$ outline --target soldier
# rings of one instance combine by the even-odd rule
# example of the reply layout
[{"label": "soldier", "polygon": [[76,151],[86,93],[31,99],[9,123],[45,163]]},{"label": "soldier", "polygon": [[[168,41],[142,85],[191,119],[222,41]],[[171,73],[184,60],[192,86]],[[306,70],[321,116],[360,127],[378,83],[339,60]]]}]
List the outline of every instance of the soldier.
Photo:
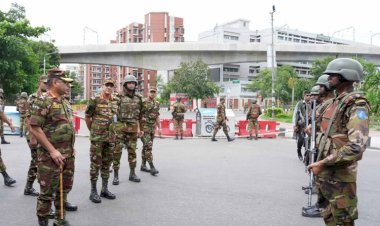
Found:
[{"label": "soldier", "polygon": [[[318,135],[318,131],[320,130],[320,126],[318,122],[322,121],[321,120],[320,117],[326,106],[328,106],[330,100],[334,97],[334,93],[332,89],[331,90],[328,81],[328,79],[329,75],[325,74],[321,76],[318,79],[316,83],[319,87],[319,97],[320,103],[317,107],[316,112],[316,125],[317,137]],[[321,209],[326,207],[327,205],[327,201],[321,194],[320,190],[317,185],[316,191],[318,195],[318,198],[316,203],[308,208],[303,208],[302,213],[303,216],[308,217],[321,217]],[[311,130],[311,126],[310,125],[308,129],[307,128],[307,132],[309,135]],[[304,162],[308,164],[306,161]],[[314,186],[313,189],[314,191]]]},{"label": "soldier", "polygon": [[[117,113],[117,104],[112,97],[114,86],[114,82],[111,80],[105,80],[102,89],[101,93],[90,99],[85,112],[85,118],[86,124],[90,132],[90,138],[91,142],[90,151],[90,171],[91,189],[90,200],[95,203],[101,203],[101,197],[109,199],[114,199],[117,197],[108,190],[109,169],[113,158],[113,150],[115,145],[115,141],[111,139],[110,128],[113,118]],[[99,197],[97,190],[97,182],[99,171],[101,171],[102,183],[102,188]]]},{"label": "soldier", "polygon": [[25,125],[25,121],[28,105],[27,101],[28,97],[27,93],[26,92],[22,92],[19,99],[18,98],[17,103],[16,110],[19,111],[20,115],[20,137],[23,137],[23,135],[25,131],[26,127]]},{"label": "soldier", "polygon": [[223,131],[227,138],[227,139],[229,142],[234,140],[234,138],[230,138],[228,132],[226,122],[229,119],[226,117],[225,106],[225,100],[224,98],[220,98],[220,102],[217,107],[217,121],[214,129],[213,134],[211,141],[217,141],[215,137],[220,127],[223,127]]},{"label": "soldier", "polygon": [[[10,144],[10,142],[6,141],[4,137],[4,133],[3,133],[4,131],[2,118],[0,116],[0,132],[1,140],[1,144]],[[0,88],[0,106],[2,106],[2,112],[4,112],[5,104],[3,95],[4,93],[3,89]]]},{"label": "soldier", "polygon": [[[142,160],[141,171],[146,172],[150,172],[154,176],[160,172],[154,167],[153,160],[152,149],[156,126],[160,132],[161,128],[159,116],[160,115],[159,111],[160,107],[159,102],[155,100],[157,90],[156,87],[150,87],[148,96],[143,102],[143,106],[142,123],[144,135],[140,138],[143,144],[142,155]],[[150,169],[146,166],[146,160],[149,163]]]},{"label": "soldier", "polygon": [[36,100],[44,94],[47,90],[47,77],[46,75],[42,75],[39,79],[39,86],[37,92],[30,95],[27,102],[26,123],[25,130],[25,134],[27,142],[31,152],[31,159],[28,172],[27,175],[27,182],[24,191],[24,195],[38,196],[40,194],[33,188],[33,184],[36,178],[37,174],[37,150],[38,144],[36,138],[31,134],[30,133],[30,127],[29,123],[30,115],[31,108]]},{"label": "soldier", "polygon": [[186,111],[185,105],[181,102],[181,97],[177,97],[177,101],[173,106],[172,117],[173,115],[174,128],[176,136],[175,135],[175,140],[178,140],[178,128],[180,131],[180,138],[182,141],[183,137],[183,127],[184,115]]},{"label": "soldier", "polygon": [[[123,92],[119,95],[118,106],[117,123],[115,126],[115,133],[121,136],[122,141],[127,147],[130,170],[129,180],[137,183],[141,181],[137,176],[135,172],[137,158],[136,157],[136,153],[137,139],[143,135],[143,131],[140,130],[141,126],[140,123],[141,119],[142,105],[142,97],[135,93],[137,82],[136,78],[132,75],[129,74],[125,76],[123,84]],[[120,153],[120,158],[115,160],[114,159],[114,179],[113,184],[118,184],[119,181],[118,176],[118,172],[120,165],[121,151]],[[116,160],[117,164],[115,164]]]},{"label": "soldier", "polygon": [[[65,76],[64,72],[58,68],[49,70],[47,83],[48,89],[47,95],[43,95],[34,102],[32,107],[30,119],[30,131],[35,137],[40,145],[37,151],[38,161],[37,174],[40,186],[40,194],[37,201],[37,213],[39,225],[48,225],[48,215],[50,210],[51,202],[54,201],[56,212],[56,218],[53,225],[70,225],[65,218],[65,210],[63,210],[63,220],[61,216],[60,202],[66,203],[67,195],[72,188],[74,176],[75,154],[74,145],[75,137],[72,119],[72,110],[70,104],[63,96],[69,91],[69,85],[73,80]],[[63,188],[62,192],[63,201],[61,199],[60,182]],[[64,180],[60,181],[60,173],[61,173]]]},{"label": "soldier", "polygon": [[253,139],[252,132],[252,128],[254,125],[255,131],[255,140],[259,139],[258,138],[258,131],[259,127],[258,122],[258,118],[262,113],[260,106],[257,104],[257,100],[255,99],[253,100],[252,101],[252,105],[248,108],[247,113],[247,120],[249,120],[248,129],[250,135],[248,138],[248,140],[252,140]]},{"label": "soldier", "polygon": [[[0,150],[0,173],[3,175],[4,179],[4,183],[6,186],[10,186],[15,183],[16,183],[16,180],[15,180],[8,175],[6,171],[6,167],[1,157],[1,148]],[[0,103],[0,115],[1,121],[7,123],[11,129],[12,132],[16,131],[11,122],[6,116],[3,110],[4,110],[4,108],[3,103]]]},{"label": "soldier", "polygon": [[297,151],[298,157],[300,161],[303,161],[303,159],[301,151],[302,148],[305,144],[305,135],[304,130],[306,126],[306,112],[310,112],[311,111],[310,104],[310,92],[308,91],[304,91],[304,99],[303,101],[299,101],[296,106],[294,111],[295,115],[295,119],[294,132],[296,133],[297,147]]},{"label": "soldier", "polygon": [[308,169],[312,171],[318,178],[317,182],[322,196],[329,202],[327,207],[321,212],[326,225],[354,225],[354,221],[358,218],[356,187],[357,171],[358,162],[362,157],[365,150],[369,132],[369,113],[370,107],[368,102],[362,94],[354,91],[353,83],[363,80],[363,67],[358,61],[347,58],[339,58],[330,62],[327,67],[325,73],[329,75],[328,79],[330,87],[336,89],[336,97],[332,100],[321,114],[320,133],[317,139],[319,152],[316,162],[308,166]]}]

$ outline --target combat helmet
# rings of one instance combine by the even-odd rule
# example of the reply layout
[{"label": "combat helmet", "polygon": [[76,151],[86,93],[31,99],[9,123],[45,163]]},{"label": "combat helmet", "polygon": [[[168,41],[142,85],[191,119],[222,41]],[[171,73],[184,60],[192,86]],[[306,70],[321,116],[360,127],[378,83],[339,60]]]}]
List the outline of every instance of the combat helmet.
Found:
[{"label": "combat helmet", "polygon": [[328,78],[329,76],[328,74],[324,74],[320,76],[315,84],[318,85],[324,85],[326,88],[326,90],[331,90],[330,86],[328,82]]},{"label": "combat helmet", "polygon": [[136,77],[130,74],[129,74],[127,75],[126,75],[124,79],[123,84],[124,85],[129,82],[134,82],[137,86],[137,81]]},{"label": "combat helmet", "polygon": [[363,68],[361,64],[356,60],[348,58],[337,58],[329,63],[324,73],[329,75],[334,74],[339,74],[345,79],[349,81],[361,81],[363,78]]},{"label": "combat helmet", "polygon": [[320,89],[319,85],[315,85],[317,86],[314,86],[311,88],[310,95],[319,95],[319,91]]},{"label": "combat helmet", "polygon": [[27,98],[28,96],[26,92],[22,92],[20,96],[20,97]]}]

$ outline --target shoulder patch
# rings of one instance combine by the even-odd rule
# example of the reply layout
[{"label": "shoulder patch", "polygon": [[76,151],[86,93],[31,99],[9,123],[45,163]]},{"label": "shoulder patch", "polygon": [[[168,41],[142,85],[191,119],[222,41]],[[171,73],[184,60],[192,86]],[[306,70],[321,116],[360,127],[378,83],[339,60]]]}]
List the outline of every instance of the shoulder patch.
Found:
[{"label": "shoulder patch", "polygon": [[356,112],[358,119],[364,120],[367,119],[367,115],[366,111],[360,109],[356,111]]}]

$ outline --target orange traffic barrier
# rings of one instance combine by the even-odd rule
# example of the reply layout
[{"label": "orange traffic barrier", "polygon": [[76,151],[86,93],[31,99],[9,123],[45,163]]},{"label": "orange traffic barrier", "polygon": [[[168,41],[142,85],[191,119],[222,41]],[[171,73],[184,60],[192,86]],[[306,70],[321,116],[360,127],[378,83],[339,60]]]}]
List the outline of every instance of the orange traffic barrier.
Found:
[{"label": "orange traffic barrier", "polygon": [[[258,135],[259,137],[270,138],[276,138],[279,131],[276,128],[278,124],[276,121],[264,120],[260,120],[259,122],[258,120],[259,128]],[[237,125],[238,129],[237,131],[237,135],[240,136],[244,137],[245,136],[249,136],[248,125],[249,121],[247,120],[240,120]],[[255,131],[253,127],[252,130],[252,134],[255,135]]]},{"label": "orange traffic barrier", "polygon": [[[162,119],[161,121],[160,119],[161,127],[161,136],[163,136],[174,137],[176,133],[175,134],[174,125],[174,121],[171,119]],[[183,136],[186,137],[191,137],[193,136],[192,131],[192,124],[196,122],[189,119],[185,119],[183,125],[185,125],[185,127],[183,129]],[[155,135],[158,136],[159,136],[157,129]]]}]

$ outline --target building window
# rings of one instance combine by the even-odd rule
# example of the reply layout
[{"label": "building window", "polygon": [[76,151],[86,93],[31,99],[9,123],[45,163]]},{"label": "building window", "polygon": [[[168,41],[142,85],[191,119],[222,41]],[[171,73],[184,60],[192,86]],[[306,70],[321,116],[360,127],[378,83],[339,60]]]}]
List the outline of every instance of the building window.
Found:
[{"label": "building window", "polygon": [[238,39],[239,41],[239,37],[237,36],[228,35],[224,35],[224,39],[237,41]]},{"label": "building window", "polygon": [[237,72],[235,73],[239,72],[239,68],[237,67],[223,67],[223,71],[226,72]]}]

